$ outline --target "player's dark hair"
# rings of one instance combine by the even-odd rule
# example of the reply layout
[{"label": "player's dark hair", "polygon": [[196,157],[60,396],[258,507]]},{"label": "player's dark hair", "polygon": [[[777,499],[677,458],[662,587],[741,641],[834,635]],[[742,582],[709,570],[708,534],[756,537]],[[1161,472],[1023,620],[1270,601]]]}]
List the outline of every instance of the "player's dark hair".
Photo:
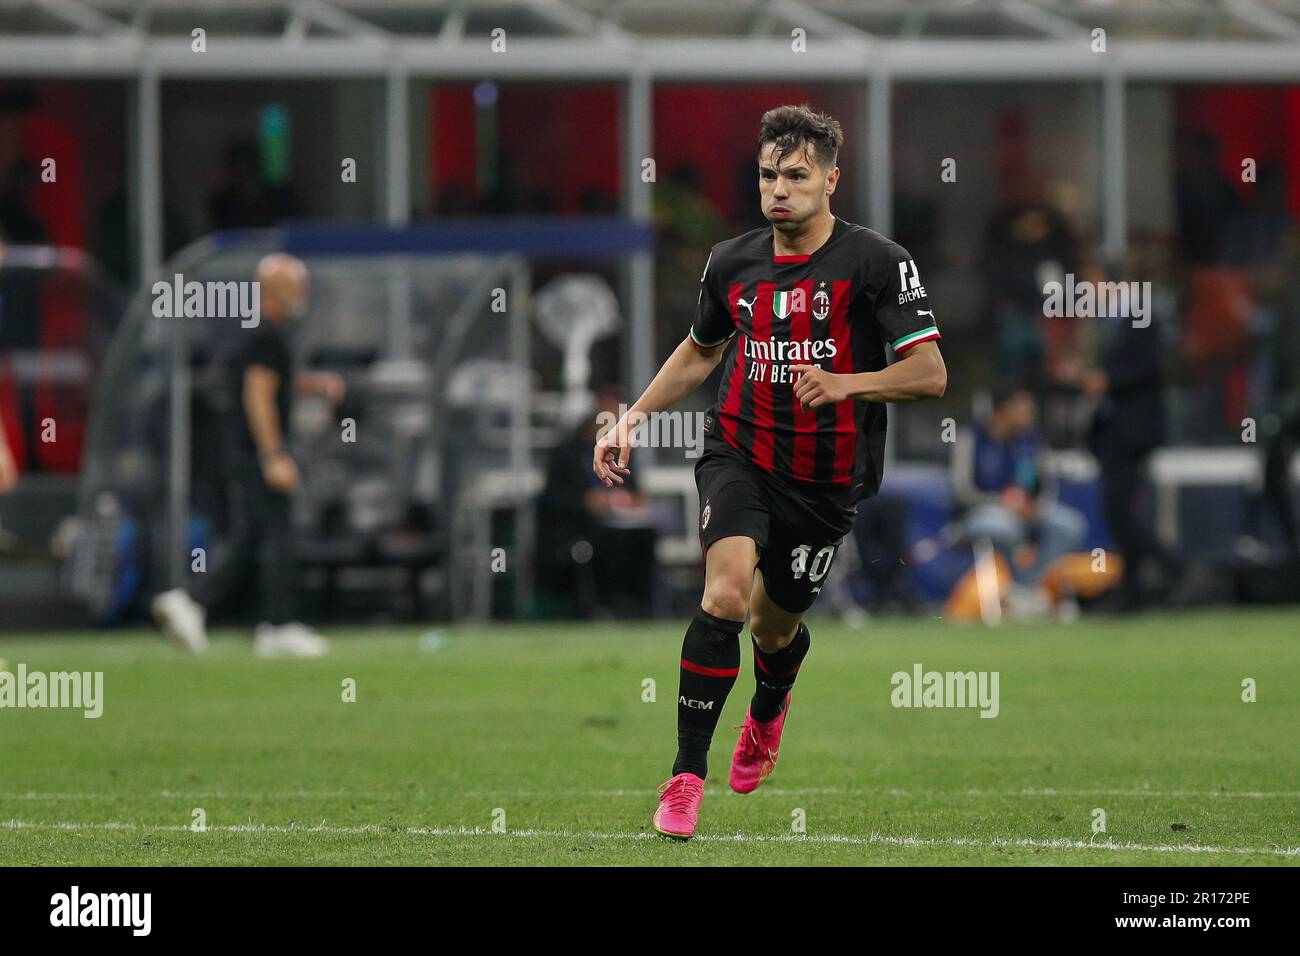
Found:
[{"label": "player's dark hair", "polygon": [[787,152],[801,150],[805,143],[811,144],[814,156],[824,170],[833,168],[844,137],[840,124],[829,115],[815,112],[807,103],[798,106],[786,105],[768,111],[761,117],[758,150],[759,155],[767,143],[774,143],[776,148],[774,162],[779,166],[781,159]]}]

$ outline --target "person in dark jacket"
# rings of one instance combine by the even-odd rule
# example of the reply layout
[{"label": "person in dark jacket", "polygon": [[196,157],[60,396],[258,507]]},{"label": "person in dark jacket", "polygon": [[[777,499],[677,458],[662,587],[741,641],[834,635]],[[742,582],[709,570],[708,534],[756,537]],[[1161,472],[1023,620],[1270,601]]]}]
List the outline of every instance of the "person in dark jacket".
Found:
[{"label": "person in dark jacket", "polygon": [[[1263,487],[1248,498],[1243,540],[1239,540],[1238,551],[1277,566],[1285,566],[1294,587],[1300,587],[1300,516],[1295,508],[1293,484],[1290,477],[1290,462],[1300,446],[1300,236],[1292,226],[1289,233],[1256,267],[1253,283],[1263,311],[1270,317],[1256,347],[1266,394],[1260,397],[1259,434]],[[1276,518],[1283,548],[1282,554],[1272,553],[1265,524],[1270,517]]]},{"label": "person in dark jacket", "polygon": [[597,408],[548,454],[545,485],[538,504],[539,585],[554,616],[601,617],[646,617],[651,616],[657,534],[648,500],[632,480],[612,492],[604,488],[578,451],[590,449],[599,436],[602,411],[613,422],[620,413],[618,402],[621,392],[604,388],[597,396]]},{"label": "person in dark jacket", "polygon": [[1100,366],[1083,374],[1083,392],[1098,402],[1088,433],[1088,446],[1099,462],[1103,514],[1124,564],[1116,609],[1126,611],[1140,610],[1144,599],[1140,584],[1143,563],[1155,558],[1171,580],[1180,574],[1180,562],[1158,541],[1149,513],[1146,474],[1151,453],[1165,442],[1166,420],[1163,397],[1163,326],[1159,308],[1151,307],[1149,324],[1136,326],[1130,316],[1100,318],[1102,342]]}]

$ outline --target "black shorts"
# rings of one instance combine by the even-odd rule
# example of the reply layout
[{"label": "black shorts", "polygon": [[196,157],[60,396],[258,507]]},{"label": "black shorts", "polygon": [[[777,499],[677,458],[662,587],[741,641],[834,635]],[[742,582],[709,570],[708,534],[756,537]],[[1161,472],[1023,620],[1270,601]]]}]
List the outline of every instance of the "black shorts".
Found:
[{"label": "black shorts", "polygon": [[715,541],[732,536],[750,537],[757,544],[765,589],[775,604],[787,612],[801,614],[810,608],[822,586],[843,537],[852,529],[857,507],[848,491],[811,489],[804,492],[753,464],[742,454],[729,446],[707,449],[694,467],[699,498],[701,547],[706,551]]}]

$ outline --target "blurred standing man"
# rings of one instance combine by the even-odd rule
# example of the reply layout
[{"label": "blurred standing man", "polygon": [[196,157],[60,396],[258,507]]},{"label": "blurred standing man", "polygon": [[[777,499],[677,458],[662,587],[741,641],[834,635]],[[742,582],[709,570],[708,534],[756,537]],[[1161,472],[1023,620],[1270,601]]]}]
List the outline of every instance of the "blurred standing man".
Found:
[{"label": "blurred standing man", "polygon": [[1101,318],[1102,346],[1100,367],[1084,372],[1082,383],[1084,394],[1098,402],[1087,436],[1088,448],[1098,459],[1103,513],[1115,545],[1124,560],[1119,595],[1107,603],[1115,610],[1125,613],[1141,610],[1146,600],[1141,585],[1143,565],[1151,557],[1162,567],[1168,591],[1181,575],[1181,562],[1160,543],[1148,513],[1150,501],[1147,467],[1152,453],[1165,442],[1166,421],[1163,396],[1163,314],[1153,302],[1151,324],[1136,328],[1127,317]]},{"label": "blurred standing man", "polygon": [[[286,437],[290,417],[293,379],[285,326],[289,320],[300,318],[307,311],[309,284],[305,264],[290,255],[272,254],[260,261],[256,274],[260,287],[260,320],[256,326],[238,331],[224,363],[234,407],[223,428],[222,456],[229,522],[224,554],[201,578],[194,597],[179,588],[159,594],[152,603],[153,616],[167,635],[193,653],[207,650],[206,611],[232,590],[250,563],[255,562],[260,589],[261,622],[255,629],[254,652],[260,656],[322,656],[329,650],[326,639],[295,620],[297,579],[291,519],[291,496],[301,482],[297,466],[287,449]],[[337,403],[343,396],[343,381],[332,373],[304,373],[296,380],[299,392],[320,394]]]},{"label": "blurred standing man", "polygon": [[[1300,446],[1300,234],[1275,251],[1273,258],[1257,268],[1254,282],[1266,320],[1258,323],[1268,330],[1253,350],[1259,355],[1258,361],[1268,393],[1257,400],[1263,411],[1259,418],[1260,448],[1262,455],[1263,488],[1248,499],[1243,537],[1237,546],[1249,557],[1286,566],[1292,588],[1300,588],[1300,517],[1295,509],[1289,464]],[[1285,552],[1274,557],[1264,523],[1270,509],[1277,518]]]},{"label": "blurred standing man", "polygon": [[879,233],[833,215],[828,204],[841,174],[835,159],[844,138],[838,121],[802,106],[783,106],[763,114],[756,148],[761,210],[771,225],[716,244],[704,267],[695,322],[684,339],[628,413],[594,446],[593,471],[611,489],[629,477],[630,416],[661,411],[696,389],[720,362],[725,366],[717,402],[705,417],[704,453],[695,465],[706,580],[700,607],[686,632],[680,658],[677,756],[654,817],[656,831],[672,838],[689,839],[696,827],[711,739],[740,665],[740,633],[750,617],[756,685],[732,758],[730,785],[738,793],[754,791],[774,770],[793,685],[811,642],[803,617],[818,596],[841,540],[852,528],[858,500],[877,493],[883,473],[887,402],[940,397],[947,384],[935,316],[909,252]]}]

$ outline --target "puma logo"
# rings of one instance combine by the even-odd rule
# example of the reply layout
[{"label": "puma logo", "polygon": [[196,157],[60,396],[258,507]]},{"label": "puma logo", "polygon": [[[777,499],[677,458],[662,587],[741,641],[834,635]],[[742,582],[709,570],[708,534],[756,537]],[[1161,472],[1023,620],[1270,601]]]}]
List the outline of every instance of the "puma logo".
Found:
[{"label": "puma logo", "polygon": [[927,315],[934,319],[934,315],[933,311],[923,310],[917,310],[917,315]]},{"label": "puma logo", "polygon": [[751,319],[753,318],[753,314],[752,309],[757,300],[757,295],[755,299],[747,302],[742,298],[738,297],[737,301],[738,305],[745,306],[749,312]]}]

